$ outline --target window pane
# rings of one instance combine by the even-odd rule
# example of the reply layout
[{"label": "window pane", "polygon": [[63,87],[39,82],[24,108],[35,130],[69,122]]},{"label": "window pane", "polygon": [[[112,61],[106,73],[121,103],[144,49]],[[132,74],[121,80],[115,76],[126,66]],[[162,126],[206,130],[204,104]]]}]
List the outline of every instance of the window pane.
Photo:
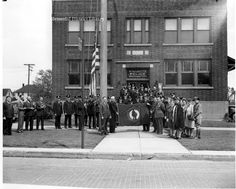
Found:
[{"label": "window pane", "polygon": [[69,31],[80,31],[80,22],[78,21],[69,21]]},{"label": "window pane", "polygon": [[142,41],[142,32],[134,32],[134,43],[141,43]]},{"label": "window pane", "polygon": [[169,61],[165,61],[165,71],[168,72],[177,72],[177,61],[173,60],[167,60]]},{"label": "window pane", "polygon": [[198,84],[200,85],[201,84],[205,84],[210,85],[210,80],[209,73],[198,73]]},{"label": "window pane", "polygon": [[149,43],[149,31],[146,31],[145,33],[145,37],[143,42],[145,43]]},{"label": "window pane", "polygon": [[177,19],[165,19],[165,30],[177,30]]},{"label": "window pane", "polygon": [[182,72],[192,72],[193,70],[192,66],[193,62],[191,61],[182,61]]},{"label": "window pane", "polygon": [[130,38],[131,40],[130,34],[131,36],[131,32],[127,31],[126,34],[126,43],[131,43],[131,41]]},{"label": "window pane", "polygon": [[210,19],[208,18],[198,18],[197,21],[197,30],[209,30],[210,28]]},{"label": "window pane", "polygon": [[79,85],[80,83],[80,74],[69,74],[69,84],[74,85],[72,84],[76,84]]},{"label": "window pane", "polygon": [[175,31],[166,31],[165,34],[165,40],[164,38],[165,43],[177,43],[177,32]]},{"label": "window pane", "polygon": [[208,31],[197,31],[196,36],[196,42],[199,43],[209,43],[210,41],[210,32]]},{"label": "window pane", "polygon": [[91,80],[91,74],[89,73],[84,73],[84,85],[89,85]]},{"label": "window pane", "polygon": [[79,63],[77,62],[69,62],[69,73],[78,73],[79,71]]},{"label": "window pane", "polygon": [[145,31],[149,31],[149,19],[145,19]]},{"label": "window pane", "polygon": [[78,40],[79,34],[78,32],[69,32],[68,35],[68,43],[71,44],[78,44]]},{"label": "window pane", "polygon": [[166,85],[177,85],[177,73],[166,73]]},{"label": "window pane", "polygon": [[134,31],[141,31],[141,20],[134,20]]},{"label": "window pane", "polygon": [[95,32],[84,32],[84,43],[87,44],[94,44],[94,38]]},{"label": "window pane", "polygon": [[126,31],[130,31],[130,20],[127,20],[126,23]]},{"label": "window pane", "polygon": [[181,19],[181,30],[193,30],[193,19]]},{"label": "window pane", "polygon": [[107,83],[110,87],[112,85],[111,80],[111,74],[109,72],[107,75]]},{"label": "window pane", "polygon": [[93,20],[88,20],[84,21],[84,31],[95,31],[95,21]]},{"label": "window pane", "polygon": [[181,31],[180,40],[181,43],[193,43],[193,31]]},{"label": "window pane", "polygon": [[182,73],[182,84],[185,85],[193,85],[193,81],[194,81],[193,77],[193,73]]},{"label": "window pane", "polygon": [[107,43],[110,44],[112,43],[111,38],[111,32],[107,32]]},{"label": "window pane", "polygon": [[208,64],[209,62],[205,60],[201,60],[203,61],[198,61],[198,71],[209,71],[208,66]]}]

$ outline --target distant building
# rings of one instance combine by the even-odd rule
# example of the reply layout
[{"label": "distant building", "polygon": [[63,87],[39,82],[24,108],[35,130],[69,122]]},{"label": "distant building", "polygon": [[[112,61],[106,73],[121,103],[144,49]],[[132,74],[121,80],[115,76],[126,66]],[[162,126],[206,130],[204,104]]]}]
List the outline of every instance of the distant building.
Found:
[{"label": "distant building", "polygon": [[[227,0],[147,0],[108,0],[108,24],[107,28],[108,34],[108,94],[118,96],[122,84],[129,84],[151,86],[161,84],[166,95],[170,93],[175,92],[178,96],[189,97],[199,96],[203,105],[205,119],[222,119],[228,108],[227,95],[228,88],[227,83],[228,64],[227,49]],[[81,53],[78,49],[78,36],[83,36],[85,44],[84,50],[85,64],[85,74],[84,78],[86,91],[88,95],[90,80],[90,74],[94,41],[95,28],[99,28],[99,24],[93,18],[100,16],[100,2],[97,6],[97,0],[86,1],[84,0],[53,0],[52,8],[53,44],[52,78],[53,82],[53,96],[60,95],[64,96],[69,93],[73,96],[81,93],[82,76],[81,71]],[[229,69],[235,69],[233,64]],[[96,85],[99,86],[99,78]]]},{"label": "distant building", "polygon": [[11,90],[12,89],[7,88],[3,88],[3,102],[4,102],[7,96],[13,97],[14,96]]},{"label": "distant building", "polygon": [[21,88],[15,91],[14,92],[16,98],[17,98],[21,95],[25,97],[25,99],[28,95],[28,91],[29,92],[29,96],[33,97],[34,96],[39,92],[39,90],[37,86],[35,85],[25,85],[23,84]]}]

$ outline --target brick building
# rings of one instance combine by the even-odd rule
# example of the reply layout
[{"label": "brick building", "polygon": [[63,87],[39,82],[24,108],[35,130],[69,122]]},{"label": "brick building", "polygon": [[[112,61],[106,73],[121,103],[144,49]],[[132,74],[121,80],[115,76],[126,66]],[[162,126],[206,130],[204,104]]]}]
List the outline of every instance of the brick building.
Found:
[{"label": "brick building", "polygon": [[[199,96],[203,104],[205,119],[221,119],[227,111],[227,75],[228,71],[227,50],[227,19],[226,0],[112,0],[108,0],[108,23],[107,27],[108,35],[108,94],[117,96],[123,83],[129,83],[134,84],[137,86],[141,84],[152,86],[158,83],[162,83],[165,95],[174,92],[179,96],[190,97]],[[89,91],[90,73],[94,43],[94,38],[95,28],[99,28],[99,19],[94,19],[100,16],[100,0],[53,0],[53,11],[52,15],[53,33],[53,62],[52,66],[53,86],[53,92],[54,96],[57,94],[64,96],[69,93],[73,96],[81,93],[81,82],[82,78],[81,71],[81,53],[78,49],[78,36],[83,36],[85,43],[84,51],[85,63],[85,83],[86,95]]]}]

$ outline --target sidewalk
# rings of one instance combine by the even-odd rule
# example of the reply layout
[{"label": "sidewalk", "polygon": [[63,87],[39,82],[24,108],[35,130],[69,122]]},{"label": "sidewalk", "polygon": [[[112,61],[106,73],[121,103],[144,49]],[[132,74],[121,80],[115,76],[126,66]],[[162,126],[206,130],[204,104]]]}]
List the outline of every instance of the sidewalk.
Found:
[{"label": "sidewalk", "polygon": [[[226,160],[235,161],[235,151],[190,151],[183,146],[176,140],[168,137],[166,132],[162,135],[158,135],[154,133],[148,132],[143,132],[141,126],[125,126],[123,127],[118,127],[115,133],[107,135],[94,149],[82,149],[44,148],[17,148],[9,147],[11,148],[3,147],[3,153],[4,157],[33,157],[56,158],[75,158],[86,159],[84,158],[93,159],[112,159],[141,160],[151,159],[194,160]],[[48,127],[48,129],[52,129],[52,127]],[[91,132],[95,132],[92,129]]]}]

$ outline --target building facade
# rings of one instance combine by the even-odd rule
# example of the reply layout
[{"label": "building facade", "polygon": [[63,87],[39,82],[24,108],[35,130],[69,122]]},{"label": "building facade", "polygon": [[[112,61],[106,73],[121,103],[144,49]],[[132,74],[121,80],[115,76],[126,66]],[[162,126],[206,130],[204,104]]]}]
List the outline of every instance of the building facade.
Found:
[{"label": "building facade", "polygon": [[[187,97],[199,96],[202,101],[204,108],[204,114],[206,119],[221,119],[227,111],[227,75],[228,71],[227,52],[227,17],[226,0],[131,0],[108,0],[108,22],[107,26],[108,40],[108,94],[118,96],[121,88],[122,84],[134,84],[138,86],[142,84],[147,86],[162,85],[164,93],[167,94],[174,92],[179,96]],[[52,24],[53,32],[53,61],[52,66],[53,88],[53,95],[60,95],[65,96],[66,94],[77,95],[81,94],[82,79],[81,68],[82,54],[78,47],[78,36],[84,39],[84,49],[83,54],[85,61],[84,78],[86,94],[89,93],[90,74],[93,50],[94,48],[94,38],[96,27],[100,31],[100,0],[53,0]],[[96,85],[99,86],[99,78]]]}]

